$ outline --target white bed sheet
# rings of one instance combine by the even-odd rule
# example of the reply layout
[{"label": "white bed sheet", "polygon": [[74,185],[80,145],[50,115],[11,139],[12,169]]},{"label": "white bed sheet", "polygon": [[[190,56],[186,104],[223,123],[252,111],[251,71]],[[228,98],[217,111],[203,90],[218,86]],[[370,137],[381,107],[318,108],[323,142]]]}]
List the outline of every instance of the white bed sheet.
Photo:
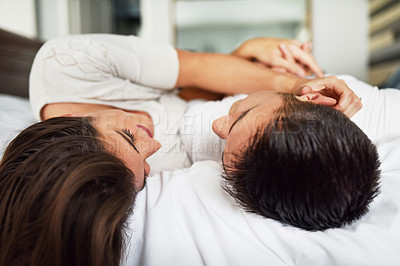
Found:
[{"label": "white bed sheet", "polygon": [[149,178],[147,188],[139,194],[135,208],[136,215],[131,228],[133,235],[126,265],[168,265],[175,266],[186,265],[197,266],[206,265],[210,266],[279,265],[326,265],[353,266],[400,265],[400,178],[400,167],[398,162],[400,147],[400,138],[381,143],[379,152],[384,161],[386,171],[382,173],[381,192],[371,205],[371,210],[364,217],[350,225],[339,229],[330,229],[323,232],[309,232],[301,229],[283,225],[279,222],[246,212],[238,207],[233,199],[221,187],[221,166],[215,161],[197,161],[190,169],[167,171]]}]

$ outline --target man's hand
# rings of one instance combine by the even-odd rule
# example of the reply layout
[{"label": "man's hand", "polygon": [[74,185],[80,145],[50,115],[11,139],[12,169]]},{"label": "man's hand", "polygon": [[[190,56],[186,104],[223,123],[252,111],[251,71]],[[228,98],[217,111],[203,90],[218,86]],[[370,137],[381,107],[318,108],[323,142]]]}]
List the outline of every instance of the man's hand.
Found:
[{"label": "man's hand", "polygon": [[293,74],[303,78],[310,69],[315,75],[319,77],[323,75],[323,72],[315,60],[311,53],[311,43],[307,42],[303,44],[296,40],[273,38],[256,38],[245,41],[231,54],[254,61],[264,66],[269,67],[275,71]]},{"label": "man's hand", "polygon": [[361,99],[351,90],[343,80],[339,79],[335,76],[328,76],[330,77],[317,78],[304,83],[300,84],[296,89],[298,95],[303,95],[306,99],[316,103],[331,106],[335,109],[342,112],[349,117],[353,116],[353,115],[359,111],[362,107]]}]

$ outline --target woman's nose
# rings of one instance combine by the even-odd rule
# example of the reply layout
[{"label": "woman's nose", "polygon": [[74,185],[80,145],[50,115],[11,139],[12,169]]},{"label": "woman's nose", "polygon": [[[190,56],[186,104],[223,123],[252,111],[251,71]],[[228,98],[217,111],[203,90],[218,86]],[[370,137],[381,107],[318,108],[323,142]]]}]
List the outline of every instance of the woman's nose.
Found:
[{"label": "woman's nose", "polygon": [[162,144],[158,141],[152,138],[146,138],[141,141],[141,145],[138,148],[139,152],[143,157],[145,159],[149,157],[153,154],[158,150],[160,149],[161,145]]},{"label": "woman's nose", "polygon": [[226,139],[229,133],[229,118],[228,114],[217,119],[213,122],[212,127],[213,130],[220,138],[225,139]]}]

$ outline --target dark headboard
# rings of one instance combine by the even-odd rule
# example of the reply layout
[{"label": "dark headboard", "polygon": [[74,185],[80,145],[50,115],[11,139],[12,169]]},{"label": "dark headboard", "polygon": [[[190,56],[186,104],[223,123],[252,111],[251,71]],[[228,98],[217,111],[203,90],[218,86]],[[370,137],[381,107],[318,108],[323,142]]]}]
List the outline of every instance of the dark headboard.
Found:
[{"label": "dark headboard", "polygon": [[29,74],[34,57],[42,44],[41,42],[23,37],[0,29],[0,93],[15,95],[24,97],[28,97]]}]

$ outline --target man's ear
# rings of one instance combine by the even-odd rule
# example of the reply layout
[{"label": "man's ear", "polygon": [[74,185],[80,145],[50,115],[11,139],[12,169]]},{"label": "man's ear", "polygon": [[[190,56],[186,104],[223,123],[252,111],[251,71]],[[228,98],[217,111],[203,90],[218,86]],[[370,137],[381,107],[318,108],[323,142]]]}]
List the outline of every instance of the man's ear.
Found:
[{"label": "man's ear", "polygon": [[325,96],[317,92],[310,92],[312,93],[307,93],[303,95],[299,96],[296,96],[297,99],[304,102],[310,102],[316,104],[324,105],[329,106],[334,106],[337,102],[337,100],[333,98]]}]

